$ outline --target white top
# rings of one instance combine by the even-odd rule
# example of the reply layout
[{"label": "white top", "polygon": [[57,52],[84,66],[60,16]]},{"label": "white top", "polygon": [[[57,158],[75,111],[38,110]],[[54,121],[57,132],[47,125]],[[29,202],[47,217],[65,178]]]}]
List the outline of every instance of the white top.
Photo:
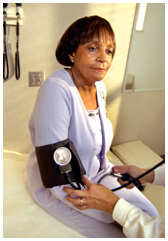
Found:
[{"label": "white top", "polygon": [[100,153],[102,148],[102,133],[100,120],[99,113],[99,108],[95,109],[97,110],[87,110],[87,111],[89,118],[90,124],[92,128],[94,136],[95,136],[96,143],[95,144],[95,154],[97,157]]}]

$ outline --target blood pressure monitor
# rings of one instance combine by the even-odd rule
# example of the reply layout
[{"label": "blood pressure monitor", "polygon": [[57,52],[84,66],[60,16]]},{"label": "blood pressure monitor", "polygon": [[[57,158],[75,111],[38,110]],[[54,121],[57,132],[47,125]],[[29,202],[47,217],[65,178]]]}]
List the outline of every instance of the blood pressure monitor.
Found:
[{"label": "blood pressure monitor", "polygon": [[[81,185],[85,188],[84,182],[83,184],[82,178],[86,173],[85,169],[81,161],[76,149],[71,140],[67,139],[55,143],[37,147],[35,148],[38,165],[41,177],[42,182],[45,188],[51,188],[55,186],[59,186],[69,184],[75,189],[81,189]],[[135,178],[128,176],[128,174],[120,176],[120,178],[123,178],[129,182],[123,185],[116,188],[112,189],[113,192],[121,189],[132,183],[133,183],[137,186],[136,181],[146,175],[150,172],[164,163],[166,162],[163,160],[150,169],[143,173],[139,176]],[[111,176],[111,173],[102,176],[98,183],[100,183],[102,179],[109,175]],[[117,174],[112,174],[115,175]]]}]

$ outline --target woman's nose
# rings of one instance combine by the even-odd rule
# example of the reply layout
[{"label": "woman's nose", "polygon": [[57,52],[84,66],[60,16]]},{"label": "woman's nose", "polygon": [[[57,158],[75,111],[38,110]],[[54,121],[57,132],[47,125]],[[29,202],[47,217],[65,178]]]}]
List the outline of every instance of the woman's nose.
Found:
[{"label": "woman's nose", "polygon": [[103,50],[99,51],[99,53],[97,59],[98,62],[102,62],[102,63],[107,61],[108,58],[106,57],[108,57],[106,52]]}]

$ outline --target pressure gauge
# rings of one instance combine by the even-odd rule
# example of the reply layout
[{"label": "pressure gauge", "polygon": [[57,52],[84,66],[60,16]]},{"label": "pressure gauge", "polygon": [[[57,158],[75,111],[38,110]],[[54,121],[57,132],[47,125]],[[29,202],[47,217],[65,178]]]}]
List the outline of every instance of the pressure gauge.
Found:
[{"label": "pressure gauge", "polygon": [[68,164],[71,160],[71,152],[65,147],[58,147],[60,148],[56,149],[53,155],[54,160],[56,163],[57,164],[60,166],[64,166]]},{"label": "pressure gauge", "polygon": [[72,157],[71,153],[69,149],[65,147],[58,147],[60,148],[56,149],[53,155],[53,158],[56,164],[60,166],[59,167],[60,174],[62,174],[67,182],[68,183],[75,189],[81,190],[80,183],[78,181],[74,181],[76,182],[76,186],[71,180],[69,174],[72,170],[72,168],[70,162]]}]

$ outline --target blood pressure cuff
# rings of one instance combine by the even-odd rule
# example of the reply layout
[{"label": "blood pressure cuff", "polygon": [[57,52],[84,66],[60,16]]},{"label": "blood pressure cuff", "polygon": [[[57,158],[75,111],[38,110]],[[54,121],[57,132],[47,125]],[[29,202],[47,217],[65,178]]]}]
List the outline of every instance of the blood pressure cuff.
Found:
[{"label": "blood pressure cuff", "polygon": [[60,174],[59,169],[59,165],[56,164],[53,158],[53,155],[56,149],[60,147],[66,147],[71,153],[72,157],[70,163],[72,169],[68,174],[72,182],[78,182],[82,184],[82,176],[86,174],[86,172],[83,165],[73,144],[69,139],[65,139],[67,140],[61,141],[56,143],[38,147],[36,147],[36,155],[39,168],[42,181],[43,185],[47,188],[49,188],[62,185],[69,184],[67,180],[65,179],[64,175]]}]

